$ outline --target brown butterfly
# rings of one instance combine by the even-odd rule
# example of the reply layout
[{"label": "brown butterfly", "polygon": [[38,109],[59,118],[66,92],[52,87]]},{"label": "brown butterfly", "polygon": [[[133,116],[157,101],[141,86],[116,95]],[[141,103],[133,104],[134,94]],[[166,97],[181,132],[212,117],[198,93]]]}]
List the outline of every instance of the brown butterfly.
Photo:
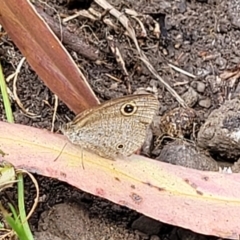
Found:
[{"label": "brown butterfly", "polygon": [[133,95],[127,96],[104,102],[104,103],[92,108],[88,109],[77,115],[73,121],[63,126],[62,131],[69,139],[72,143],[80,146],[103,157],[110,159],[114,159],[118,156],[129,156],[138,150],[144,142],[146,136],[146,132],[158,109],[159,103],[155,96],[151,94],[139,94],[137,95]]}]

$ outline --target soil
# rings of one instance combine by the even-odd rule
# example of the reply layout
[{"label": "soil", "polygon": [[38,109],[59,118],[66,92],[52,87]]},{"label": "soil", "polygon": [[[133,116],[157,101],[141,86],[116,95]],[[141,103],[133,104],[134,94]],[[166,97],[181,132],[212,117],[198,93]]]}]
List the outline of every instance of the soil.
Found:
[{"label": "soil", "polygon": [[[143,89],[157,92],[161,104],[158,117],[155,121],[160,123],[162,117],[164,125],[153,131],[156,140],[160,135],[159,131],[173,138],[180,137],[196,142],[195,132],[189,132],[197,122],[196,134],[202,128],[206,129],[206,124],[214,112],[227,101],[239,97],[240,30],[239,11],[240,1],[215,0],[178,0],[174,1],[166,0],[138,1],[128,0],[120,1],[108,0],[117,9],[123,12],[127,8],[145,15],[139,17],[145,26],[146,36],[136,20],[130,17],[140,46],[160,76],[181,96],[196,115],[186,116],[188,128],[183,128],[180,121],[177,126],[172,123],[175,116],[179,116],[175,109],[180,106],[176,100],[148,70],[140,61],[137,55],[137,51],[124,34],[124,30],[117,22],[118,30],[114,30],[103,22],[104,18],[113,19],[95,3],[90,1],[79,1],[52,0],[43,5],[42,1],[38,4],[58,25],[57,14],[63,18],[70,15],[82,8],[92,8],[104,15],[96,21],[91,21],[84,17],[79,17],[67,22],[65,26],[69,31],[91,47],[91,52],[98,50],[97,62],[95,54],[82,54],[68,42],[64,44],[88,80],[92,88],[101,101],[119,97]],[[167,225],[141,215],[133,211],[81,191],[62,182],[35,175],[39,183],[41,199],[35,212],[30,220],[31,227],[37,239],[113,239],[149,239],[153,240],[200,239],[219,239],[214,237],[200,235],[184,229]],[[11,103],[14,114],[15,122],[39,128],[51,130],[53,109],[55,97],[53,93],[46,87],[25,61],[18,78],[17,85],[17,93],[23,105],[30,112],[40,115],[40,117],[30,117],[24,114],[13,99]],[[159,146],[157,140],[152,152],[147,154],[158,159],[167,159],[175,149],[185,149],[179,156],[187,161],[179,162],[174,162],[171,157],[167,162],[205,170],[217,170],[216,162],[225,160],[229,153],[223,154],[227,147],[221,146],[221,155],[216,154],[218,148],[210,149],[211,141],[207,146],[205,141],[198,146],[188,146],[187,151],[179,141],[163,140]],[[1,59],[4,75],[8,76],[14,72],[22,56],[7,35],[2,35],[0,44]],[[74,114],[60,100],[57,112],[57,119],[54,126],[54,131],[58,131],[61,123],[73,118]],[[121,53],[127,69],[128,75],[123,70],[108,46],[107,35],[112,35],[115,43]],[[197,165],[185,163],[191,159],[188,155],[197,154],[196,147],[208,150],[209,155],[195,157],[201,159],[206,158],[206,163]],[[30,181],[26,179],[27,210],[31,207],[34,197],[34,188]],[[16,201],[16,196],[13,191],[6,190],[1,198]],[[231,131],[238,126],[238,118],[231,115]],[[5,121],[5,113],[0,99],[0,119]],[[234,156],[230,156],[232,162],[236,162],[240,156],[237,148]],[[226,118],[222,117],[216,124],[227,124]],[[154,31],[154,26],[158,22],[161,32]],[[177,71],[169,63],[187,72]],[[12,81],[7,84],[12,90]],[[113,80],[109,75],[113,76],[117,81]],[[192,73],[194,77],[185,73]],[[201,140],[206,138],[201,135]],[[176,160],[176,155],[172,154]]]}]

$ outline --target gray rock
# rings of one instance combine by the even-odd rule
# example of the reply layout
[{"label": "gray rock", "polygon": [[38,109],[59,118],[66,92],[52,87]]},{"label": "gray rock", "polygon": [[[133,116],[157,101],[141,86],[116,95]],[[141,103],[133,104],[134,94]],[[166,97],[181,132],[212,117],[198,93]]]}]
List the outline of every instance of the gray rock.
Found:
[{"label": "gray rock", "polygon": [[159,233],[161,229],[163,224],[160,222],[145,216],[142,216],[140,217],[132,223],[132,228],[139,231],[144,233],[148,235],[155,235]]},{"label": "gray rock", "polygon": [[234,99],[225,102],[219,109],[215,109],[209,116],[205,123],[201,127],[199,131],[197,141],[199,146],[214,153],[217,153],[218,155],[227,159],[236,159],[240,157],[240,99]]},{"label": "gray rock", "polygon": [[164,146],[160,154],[157,158],[158,160],[177,165],[186,167],[200,170],[213,171],[218,171],[219,169],[217,162],[209,156],[206,155],[202,152],[197,147],[192,144],[185,142],[182,140],[177,140],[165,146]]},{"label": "gray rock", "polygon": [[207,240],[207,238],[206,237],[199,234],[193,232],[189,230],[179,228],[175,228],[171,233],[170,238],[169,236],[169,240],[178,240],[176,239],[181,240]]}]

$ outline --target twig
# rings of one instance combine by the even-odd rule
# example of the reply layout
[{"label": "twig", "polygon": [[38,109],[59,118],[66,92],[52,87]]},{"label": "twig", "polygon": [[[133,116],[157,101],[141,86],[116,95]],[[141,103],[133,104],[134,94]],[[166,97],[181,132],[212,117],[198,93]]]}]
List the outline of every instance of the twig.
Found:
[{"label": "twig", "polygon": [[111,75],[107,73],[105,73],[106,76],[112,79],[117,82],[122,82],[122,80]]},{"label": "twig", "polygon": [[25,60],[25,57],[23,57],[20,61],[14,74],[11,74],[7,79],[7,81],[10,81],[13,77],[13,91],[14,99],[18,105],[21,110],[28,116],[40,117],[41,116],[30,112],[25,109],[22,103],[17,94],[17,87],[16,82],[17,84],[18,75],[23,64]]},{"label": "twig", "polygon": [[136,20],[139,24],[141,28],[142,29],[141,34],[140,36],[145,38],[146,36],[147,38],[147,32],[141,20],[135,16],[131,16],[132,18]]},{"label": "twig", "polygon": [[128,72],[126,68],[124,60],[118,47],[117,47],[112,35],[108,35],[107,38],[108,44],[110,48],[110,49],[115,57],[117,63],[118,63],[122,70],[125,76],[129,76]]},{"label": "twig", "polygon": [[168,66],[179,72],[184,74],[192,78],[196,78],[196,76],[182,69],[181,69],[170,63],[168,63]]},{"label": "twig", "polygon": [[46,22],[52,30],[60,39],[62,38],[63,43],[64,43],[70,48],[74,51],[89,59],[94,61],[98,59],[98,50],[94,47],[87,44],[80,38],[78,36],[71,33],[67,30],[67,28],[63,26],[61,30],[61,27],[53,19],[40,8],[36,7],[37,11]]},{"label": "twig", "polygon": [[181,106],[186,107],[186,104],[183,99],[179,96],[175,90],[162,79],[158,73],[151,64],[148,60],[148,59],[144,53],[140,48],[137,41],[135,34],[135,32],[130,22],[126,16],[122,13],[117,10],[105,0],[95,0],[96,3],[104,9],[110,9],[109,12],[111,14],[118,19],[128,32],[129,36],[132,40],[133,41],[140,56],[140,58],[152,74],[162,83],[171,94],[179,102]]},{"label": "twig", "polygon": [[63,23],[65,23],[78,17],[81,16],[85,17],[93,21],[95,21],[99,19],[97,18],[91,14],[86,10],[81,10],[79,11],[74,14],[63,19]]},{"label": "twig", "polygon": [[57,110],[58,104],[58,97],[55,93],[54,97],[55,96],[54,110],[52,119],[52,123],[51,132],[55,131],[54,130],[54,125],[56,117]]}]

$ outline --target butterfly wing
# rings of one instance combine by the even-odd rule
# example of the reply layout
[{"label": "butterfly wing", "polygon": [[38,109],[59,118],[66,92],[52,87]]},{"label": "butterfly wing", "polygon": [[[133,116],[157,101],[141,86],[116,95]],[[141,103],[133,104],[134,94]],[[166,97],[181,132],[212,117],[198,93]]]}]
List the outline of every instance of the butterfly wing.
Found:
[{"label": "butterfly wing", "polygon": [[74,144],[78,144],[98,154],[98,155],[113,159],[118,155],[126,156],[130,155],[140,148],[145,139],[147,129],[158,109],[159,105],[158,101],[152,94],[142,94],[138,95],[134,95],[108,101],[94,108],[85,111],[74,119],[74,121],[69,124],[64,133]]}]

